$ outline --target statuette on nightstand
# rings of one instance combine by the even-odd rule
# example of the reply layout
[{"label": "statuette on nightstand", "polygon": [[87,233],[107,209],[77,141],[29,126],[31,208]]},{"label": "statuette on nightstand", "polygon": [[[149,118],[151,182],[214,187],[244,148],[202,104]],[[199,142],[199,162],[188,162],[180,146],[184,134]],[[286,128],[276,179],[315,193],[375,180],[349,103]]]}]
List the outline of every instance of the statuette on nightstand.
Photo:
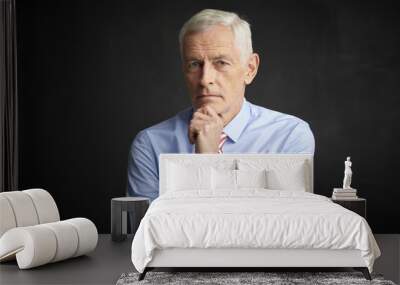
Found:
[{"label": "statuette on nightstand", "polygon": [[352,173],[352,168],[351,170],[352,162],[350,161],[350,157],[347,157],[346,161],[344,162],[345,166],[344,176],[343,185],[343,189],[352,189],[350,185],[351,185]]},{"label": "statuette on nightstand", "polygon": [[357,199],[357,189],[351,187],[352,173],[352,163],[349,156],[344,163],[345,165],[343,184],[343,188],[334,188],[333,191],[332,195],[332,199],[339,200],[350,200]]}]

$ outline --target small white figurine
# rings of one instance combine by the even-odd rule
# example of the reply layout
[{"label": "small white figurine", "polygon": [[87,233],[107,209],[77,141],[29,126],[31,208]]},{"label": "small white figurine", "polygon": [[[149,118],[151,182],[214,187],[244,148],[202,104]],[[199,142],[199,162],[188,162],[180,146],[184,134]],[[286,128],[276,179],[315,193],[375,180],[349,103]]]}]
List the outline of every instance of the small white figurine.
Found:
[{"label": "small white figurine", "polygon": [[350,161],[350,157],[347,157],[347,160],[343,163],[345,163],[345,169],[344,174],[345,174],[343,182],[343,189],[352,189],[351,185],[352,173],[352,168],[351,170],[352,162]]}]

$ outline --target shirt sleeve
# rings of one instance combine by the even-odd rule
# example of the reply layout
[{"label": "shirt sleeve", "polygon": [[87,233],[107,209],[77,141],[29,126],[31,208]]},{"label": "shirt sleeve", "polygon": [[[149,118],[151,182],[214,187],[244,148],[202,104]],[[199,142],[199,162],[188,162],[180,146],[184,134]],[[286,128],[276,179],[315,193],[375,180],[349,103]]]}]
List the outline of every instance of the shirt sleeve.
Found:
[{"label": "shirt sleeve", "polygon": [[131,146],[128,161],[128,184],[127,188],[129,196],[135,196],[148,197],[152,202],[159,194],[158,186],[159,188],[159,178],[157,168],[157,159],[154,154],[152,146],[147,134],[143,131],[138,133]]},{"label": "shirt sleeve", "polygon": [[288,153],[295,153],[314,154],[315,148],[315,141],[314,136],[307,122],[303,121],[296,125],[296,127],[292,131],[288,137],[284,146],[283,152]]}]

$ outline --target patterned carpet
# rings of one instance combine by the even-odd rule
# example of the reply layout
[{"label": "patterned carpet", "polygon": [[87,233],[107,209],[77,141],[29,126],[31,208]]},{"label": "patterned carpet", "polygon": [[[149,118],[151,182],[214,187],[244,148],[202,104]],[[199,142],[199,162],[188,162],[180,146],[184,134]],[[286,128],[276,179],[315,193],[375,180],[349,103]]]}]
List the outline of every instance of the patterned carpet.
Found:
[{"label": "patterned carpet", "polygon": [[352,284],[364,284],[395,285],[393,281],[386,280],[380,275],[371,274],[372,281],[366,280],[361,272],[155,272],[151,271],[146,274],[145,280],[138,281],[139,273],[132,273],[122,274],[116,284],[119,285],[154,284],[161,285],[168,284],[175,285],[198,284],[229,285],[238,284],[242,285],[251,284],[284,285],[313,284],[343,285]]}]

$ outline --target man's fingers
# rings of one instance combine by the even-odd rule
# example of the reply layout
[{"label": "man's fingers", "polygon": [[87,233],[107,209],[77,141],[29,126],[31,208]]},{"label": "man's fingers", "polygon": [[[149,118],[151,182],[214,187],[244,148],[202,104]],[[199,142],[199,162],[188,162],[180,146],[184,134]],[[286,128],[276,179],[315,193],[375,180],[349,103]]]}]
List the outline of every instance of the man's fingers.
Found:
[{"label": "man's fingers", "polygon": [[190,125],[194,125],[194,126],[207,124],[208,123],[212,123],[213,121],[213,120],[209,118],[203,119],[205,118],[194,118],[190,121]]},{"label": "man's fingers", "polygon": [[217,117],[218,115],[216,111],[211,107],[208,105],[204,105],[203,107],[202,105],[202,109],[206,112],[205,113],[213,117]]},{"label": "man's fingers", "polygon": [[200,132],[204,127],[206,125],[212,123],[208,120],[198,119],[192,119],[192,120],[189,125],[189,130],[196,133]]},{"label": "man's fingers", "polygon": [[205,105],[202,107],[205,113],[216,119],[222,120],[223,124],[225,124],[225,120],[222,114],[217,113],[213,108],[208,105]]},{"label": "man's fingers", "polygon": [[188,134],[189,140],[190,143],[193,144],[196,142],[196,137],[197,135],[189,128]]},{"label": "man's fingers", "polygon": [[197,143],[198,137],[199,135],[204,133],[204,136],[209,139],[214,140],[215,134],[218,133],[217,135],[218,139],[224,125],[224,120],[212,107],[205,105],[196,110],[193,114],[192,118],[188,127],[188,135],[190,143],[193,144]]},{"label": "man's fingers", "polygon": [[225,124],[225,120],[222,114],[218,114],[213,108],[207,105],[205,105],[201,108],[203,108],[205,112],[211,116],[213,118],[220,121],[221,122],[222,122],[223,127]]},{"label": "man's fingers", "polygon": [[195,143],[198,133],[200,132],[203,126],[203,125],[207,123],[207,120],[199,119],[201,118],[195,118],[197,119],[192,119],[189,125],[188,131],[189,139],[190,143],[193,144]]},{"label": "man's fingers", "polygon": [[210,118],[210,116],[205,114],[198,111],[196,111],[193,115],[193,119],[198,119],[209,120]]},{"label": "man's fingers", "polygon": [[194,144],[196,140],[198,134],[198,130],[195,126],[191,124],[190,126],[189,124],[188,132],[189,140],[191,144]]},{"label": "man's fingers", "polygon": [[205,129],[206,126],[209,125],[211,126],[213,124],[213,120],[208,117],[206,118],[208,119],[198,118],[193,118],[190,123],[189,126],[189,139],[191,143],[194,143],[198,134]]}]

